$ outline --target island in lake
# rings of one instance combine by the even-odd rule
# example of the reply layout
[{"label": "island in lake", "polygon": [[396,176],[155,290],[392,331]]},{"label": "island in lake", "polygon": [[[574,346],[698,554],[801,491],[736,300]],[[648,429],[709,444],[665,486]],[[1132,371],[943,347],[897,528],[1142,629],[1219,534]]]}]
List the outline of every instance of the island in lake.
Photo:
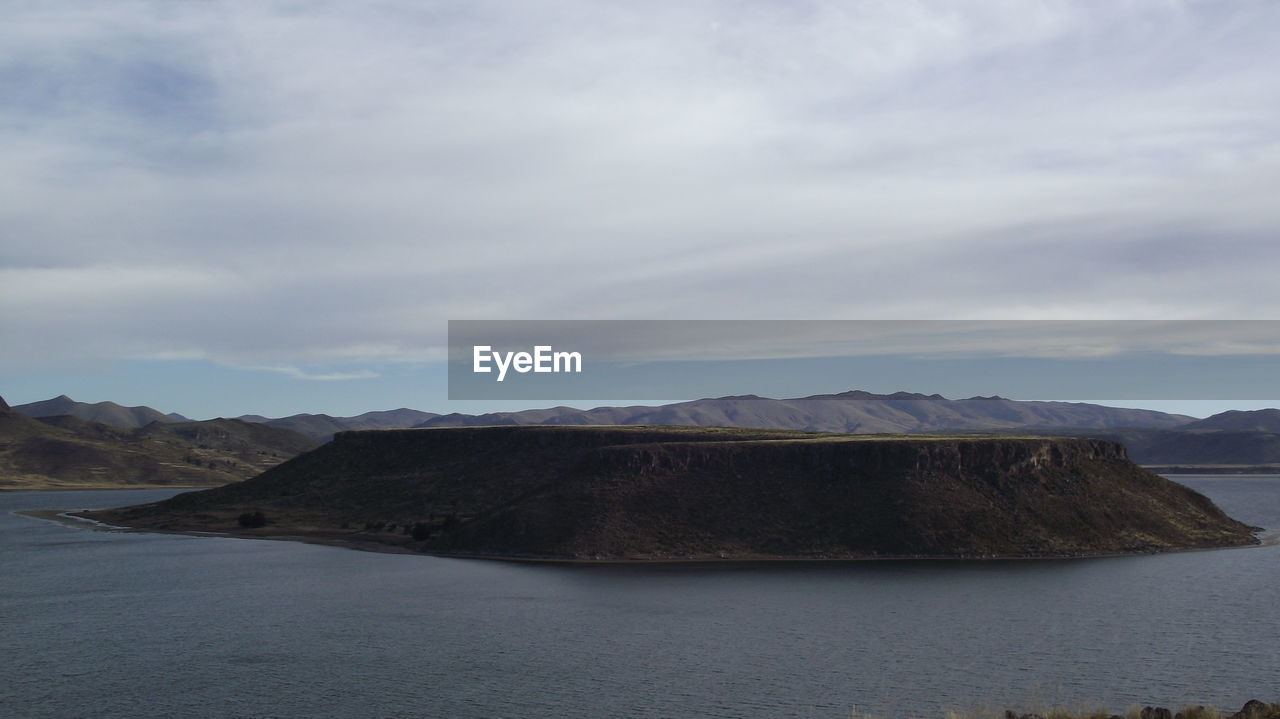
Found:
[{"label": "island in lake", "polygon": [[510,426],[343,432],[331,442],[240,483],[176,496],[163,502],[83,514],[108,524],[173,531],[207,531],[338,543],[367,548],[476,556],[591,560],[812,559],[1065,556],[1250,545],[1257,542],[1253,528],[1229,518],[1206,497],[1134,465],[1115,441],[1080,438],[820,434],[790,431],[689,427]]}]

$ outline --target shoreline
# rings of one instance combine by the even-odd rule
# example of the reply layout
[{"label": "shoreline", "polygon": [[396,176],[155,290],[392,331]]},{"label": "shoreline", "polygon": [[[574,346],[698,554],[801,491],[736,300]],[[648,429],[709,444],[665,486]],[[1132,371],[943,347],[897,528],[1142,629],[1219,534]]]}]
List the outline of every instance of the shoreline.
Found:
[{"label": "shoreline", "polygon": [[89,485],[85,486],[56,486],[34,487],[0,487],[0,492],[52,492],[75,491],[112,491],[145,490],[201,490],[215,488],[209,485],[107,485],[98,486]]},{"label": "shoreline", "polygon": [[197,537],[297,542],[367,552],[520,563],[607,566],[720,564],[807,563],[855,563],[893,561],[941,561],[972,562],[1100,559],[1259,548],[1280,545],[1280,529],[1255,532],[1256,542],[1251,544],[1157,549],[1126,552],[1117,552],[966,556],[962,555],[883,555],[844,557],[756,555],[752,556],[688,557],[582,558],[452,551],[423,551],[376,541],[339,537],[292,534],[285,533],[260,535],[247,533],[153,528],[112,525],[87,517],[77,516],[75,512],[90,512],[99,510],[50,509],[46,510],[17,510],[12,513],[34,519],[53,522],[80,529],[111,532],[164,534]]},{"label": "shoreline", "polygon": [[[211,489],[227,485],[131,485],[109,484],[103,485],[66,486],[65,485],[24,487],[0,486],[0,493],[11,492],[51,492],[74,491],[117,491],[140,490],[198,490]],[[1164,476],[1180,478],[1210,479],[1214,478],[1227,479],[1271,478],[1280,477],[1280,471],[1238,472],[1231,471],[1226,467],[1210,467],[1196,468],[1193,472],[1189,468],[1184,471],[1171,471],[1169,466],[1152,466],[1138,465],[1145,469]]]}]

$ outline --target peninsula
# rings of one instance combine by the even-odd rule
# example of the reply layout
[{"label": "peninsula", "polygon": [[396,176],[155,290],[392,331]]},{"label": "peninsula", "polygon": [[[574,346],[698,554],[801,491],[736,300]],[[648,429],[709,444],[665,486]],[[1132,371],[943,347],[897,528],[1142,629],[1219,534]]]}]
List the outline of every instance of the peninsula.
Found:
[{"label": "peninsula", "polygon": [[1252,528],[1231,519],[1202,495],[1133,465],[1117,442],[1083,438],[845,435],[768,430],[678,427],[570,427],[510,426],[342,432],[331,442],[241,483],[179,495],[159,503],[88,513],[88,517],[114,525],[175,531],[206,531],[300,539],[393,550],[503,557],[573,559],[696,559],[1065,556],[1256,544]]}]

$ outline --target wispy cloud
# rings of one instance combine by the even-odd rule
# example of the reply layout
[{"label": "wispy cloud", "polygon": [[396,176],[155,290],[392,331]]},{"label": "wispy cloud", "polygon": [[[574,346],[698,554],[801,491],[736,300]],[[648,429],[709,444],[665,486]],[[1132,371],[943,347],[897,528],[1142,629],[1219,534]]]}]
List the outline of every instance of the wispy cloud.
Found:
[{"label": "wispy cloud", "polygon": [[650,3],[633,10],[593,2],[157,3],[9,3],[0,30],[0,251],[0,366],[15,371],[92,359],[191,355],[229,364],[281,367],[411,361],[439,354],[448,318],[1273,318],[1277,313],[1280,215],[1280,101],[1271,89],[1280,70],[1280,5],[1270,2],[1067,3],[1055,1],[839,3]]},{"label": "wispy cloud", "polygon": [[851,321],[829,320],[770,321],[533,321],[452,322],[449,329],[450,359],[469,367],[475,345],[493,346],[502,351],[526,350],[540,344],[581,352],[591,362],[627,363],[895,356],[912,359],[1098,359],[1143,356],[1237,356],[1280,357],[1280,321],[1090,321],[1086,320],[1018,321],[950,320],[934,321]]},{"label": "wispy cloud", "polygon": [[366,370],[351,372],[308,372],[296,367],[288,366],[259,366],[242,368],[248,370],[273,372],[285,375],[295,379],[311,381],[341,381],[367,379],[373,379],[379,377],[377,373]]}]

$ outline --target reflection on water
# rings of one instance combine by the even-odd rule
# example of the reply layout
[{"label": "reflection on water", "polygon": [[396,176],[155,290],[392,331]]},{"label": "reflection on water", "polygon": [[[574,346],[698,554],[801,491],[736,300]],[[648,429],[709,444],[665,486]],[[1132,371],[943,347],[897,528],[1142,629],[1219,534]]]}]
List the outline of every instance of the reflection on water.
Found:
[{"label": "reflection on water", "polygon": [[[534,565],[367,553],[283,542],[97,532],[14,516],[12,509],[106,506],[156,500],[174,491],[0,493],[0,613],[5,627],[0,715],[35,717],[97,716],[536,717],[847,717],[852,710],[939,717],[943,709],[1058,699],[1123,708],[1133,702],[1242,704],[1247,698],[1279,699],[1280,547],[1087,560],[603,566]],[[1280,478],[1181,478],[1244,522],[1280,529]]]}]

